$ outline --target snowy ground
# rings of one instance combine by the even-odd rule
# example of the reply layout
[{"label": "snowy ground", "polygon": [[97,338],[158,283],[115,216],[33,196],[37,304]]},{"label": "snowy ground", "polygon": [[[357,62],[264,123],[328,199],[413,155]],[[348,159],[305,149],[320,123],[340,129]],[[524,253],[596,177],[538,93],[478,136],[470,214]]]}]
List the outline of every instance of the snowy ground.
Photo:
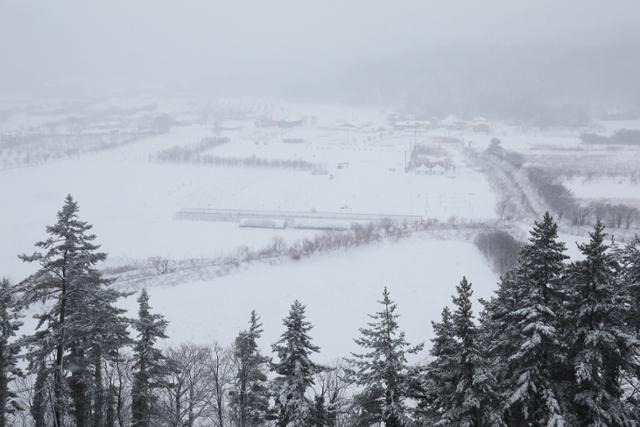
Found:
[{"label": "snowy ground", "polygon": [[623,177],[616,178],[604,178],[594,179],[576,178],[566,181],[565,184],[573,193],[577,198],[587,200],[593,200],[602,199],[620,201],[632,206],[640,207],[640,183],[631,181]]},{"label": "snowy ground", "polygon": [[[400,324],[411,342],[423,342],[432,336],[430,320],[436,320],[442,308],[452,303],[450,297],[464,273],[474,283],[475,297],[488,297],[495,288],[496,278],[472,243],[438,240],[426,237],[416,237],[405,241],[386,243],[344,252],[335,252],[296,262],[292,260],[276,266],[256,266],[245,271],[210,281],[189,283],[174,287],[157,287],[149,289],[152,307],[165,315],[170,322],[169,331],[170,341],[176,343],[187,340],[204,343],[216,340],[224,344],[230,343],[239,330],[245,327],[251,309],[255,309],[263,318],[265,334],[261,344],[265,349],[277,339],[282,330],[281,319],[285,316],[292,301],[297,298],[307,305],[309,320],[315,324],[312,334],[315,343],[323,349],[319,360],[326,361],[349,355],[349,351],[355,350],[353,339],[368,320],[367,314],[376,311],[383,287],[388,286],[393,299],[399,304]],[[126,304],[135,314],[135,302],[132,296]]]},{"label": "snowy ground", "polygon": [[[94,224],[96,233],[112,261],[160,256],[174,258],[213,257],[242,245],[262,247],[277,235],[291,241],[309,235],[312,231],[243,229],[228,223],[195,223],[172,220],[174,213],[184,207],[233,209],[318,211],[387,214],[421,215],[430,218],[448,219],[453,216],[469,219],[494,218],[495,198],[484,176],[467,165],[458,145],[445,147],[456,166],[455,172],[445,175],[420,175],[404,172],[405,156],[415,140],[413,135],[391,130],[376,131],[386,125],[380,113],[363,110],[287,105],[286,108],[274,108],[273,117],[315,117],[314,124],[291,130],[278,131],[261,145],[254,144],[254,139],[275,132],[270,128],[256,128],[253,119],[243,119],[241,130],[219,131],[212,123],[174,126],[169,134],[151,137],[114,149],[34,166],[0,171],[0,196],[7,202],[0,213],[0,263],[3,273],[16,280],[30,272],[30,268],[17,260],[16,254],[31,251],[33,243],[43,237],[44,227],[53,222],[66,194],[71,193],[80,204],[82,218]],[[299,158],[325,164],[330,175],[315,175],[307,171],[235,168],[153,163],[149,160],[160,150],[175,146],[188,147],[218,133],[230,138],[231,142],[215,149],[218,156]],[[279,134],[298,131],[305,135],[305,144],[285,144]],[[344,130],[338,117],[361,126],[362,130]],[[307,108],[294,116],[287,110]],[[340,169],[337,163],[349,163]]]},{"label": "snowy ground", "polygon": [[[177,123],[168,134],[150,137],[113,149],[28,167],[0,171],[0,274],[17,281],[34,270],[17,259],[16,254],[33,251],[33,243],[45,237],[44,227],[55,221],[55,214],[69,192],[80,202],[81,218],[90,222],[113,265],[158,256],[174,259],[211,258],[234,251],[241,246],[262,248],[277,236],[291,242],[317,233],[309,230],[240,228],[236,223],[179,221],[172,218],[182,208],[244,209],[414,215],[437,219],[494,220],[497,197],[483,172],[464,155],[467,148],[483,150],[494,136],[500,138],[506,148],[547,158],[571,157],[582,148],[579,135],[584,129],[538,131],[482,121],[462,121],[455,118],[399,126],[391,124],[388,111],[329,105],[289,104],[250,100],[190,101],[141,99],[133,107],[153,106],[154,113],[168,113]],[[412,342],[426,341],[431,335],[430,321],[436,319],[464,273],[474,284],[477,297],[489,297],[498,279],[470,241],[436,239],[424,233],[409,239],[319,255],[296,262],[289,260],[273,265],[259,263],[220,278],[198,282],[193,279],[173,287],[150,287],[151,304],[171,322],[169,334],[173,343],[189,340],[229,344],[239,329],[244,328],[251,308],[262,314],[265,328],[264,348],[275,341],[281,331],[281,321],[295,297],[307,305],[315,342],[322,347],[321,360],[328,361],[354,350],[353,339],[367,320],[367,314],[375,310],[383,286],[388,285],[401,310],[401,324]],[[255,169],[162,163],[151,161],[158,151],[173,147],[190,148],[211,137],[228,137],[229,142],[202,153],[219,157],[300,160],[320,165],[326,174],[280,169]],[[112,100],[95,105],[71,106],[42,105],[34,110],[23,105],[0,124],[0,134],[41,127],[52,120],[63,120],[76,108],[87,116],[113,107],[126,117],[125,100]],[[437,147],[456,168],[441,174],[417,174],[404,169],[415,144]],[[569,184],[576,194],[598,195],[613,191],[621,197],[639,193],[637,186],[588,183],[577,181]],[[572,255],[576,253],[574,242],[585,238],[564,234]],[[596,129],[611,133],[617,126],[606,122]],[[304,123],[294,127],[273,126],[279,121]],[[134,297],[124,303],[135,314]],[[524,232],[532,225],[521,223]],[[487,125],[478,133],[477,124]]]}]

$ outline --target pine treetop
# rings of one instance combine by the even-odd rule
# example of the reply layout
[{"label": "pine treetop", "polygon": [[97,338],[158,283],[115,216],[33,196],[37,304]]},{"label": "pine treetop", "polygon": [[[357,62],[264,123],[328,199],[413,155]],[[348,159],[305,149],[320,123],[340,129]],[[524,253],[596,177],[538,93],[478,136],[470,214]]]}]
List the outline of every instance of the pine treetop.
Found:
[{"label": "pine treetop", "polygon": [[96,238],[95,234],[87,234],[94,227],[78,218],[79,206],[69,194],[62,209],[57,214],[57,221],[54,225],[46,226],[46,233],[50,235],[47,239],[36,242],[35,246],[41,248],[44,252],[37,251],[30,255],[19,255],[24,262],[37,262],[45,269],[43,273],[53,275],[52,279],[64,279],[65,275],[72,276],[75,269],[80,271],[91,270],[97,263],[106,260],[106,253],[97,251],[101,246],[93,243]]},{"label": "pine treetop", "polygon": [[291,306],[288,316],[283,319],[283,323],[285,329],[277,343],[272,346],[273,350],[279,358],[279,362],[274,363],[274,369],[277,374],[287,377],[296,376],[302,379],[304,387],[313,384],[312,374],[322,369],[308,358],[311,354],[319,352],[320,348],[312,343],[309,333],[313,326],[306,318],[306,308],[300,301],[295,300]]},{"label": "pine treetop", "polygon": [[548,286],[550,280],[559,274],[563,268],[563,262],[569,257],[565,254],[566,250],[566,244],[559,240],[558,231],[558,226],[548,212],[543,217],[541,222],[535,222],[527,243],[523,247],[520,253],[516,270],[521,274],[525,274],[529,280],[533,280],[537,286]]},{"label": "pine treetop", "polygon": [[574,262],[571,267],[573,297],[571,303],[571,309],[577,312],[579,326],[585,326],[590,329],[598,329],[602,321],[606,318],[610,318],[609,314],[623,306],[627,303],[625,293],[619,292],[616,278],[619,267],[613,253],[609,252],[610,247],[605,243],[606,235],[603,224],[599,221],[594,227],[594,231],[589,233],[590,241],[586,243],[577,245],[585,259]]},{"label": "pine treetop", "polygon": [[468,348],[474,345],[473,340],[476,332],[476,328],[473,320],[474,318],[471,299],[473,293],[470,282],[464,276],[459,285],[456,286],[457,296],[451,297],[456,307],[454,318],[456,334],[461,337],[465,337],[464,347]]},{"label": "pine treetop", "polygon": [[170,368],[164,362],[166,358],[156,346],[157,340],[169,338],[165,333],[168,323],[162,315],[151,313],[151,308],[149,304],[149,297],[146,289],[143,289],[138,299],[139,306],[138,319],[133,320],[133,326],[137,333],[137,337],[134,342],[134,369],[144,376],[156,380]]},{"label": "pine treetop", "polygon": [[411,370],[406,358],[407,354],[415,354],[423,348],[422,344],[413,346],[406,340],[404,332],[399,328],[397,320],[399,316],[396,312],[397,306],[391,299],[388,290],[385,286],[382,300],[378,301],[382,306],[382,310],[368,317],[372,319],[368,324],[368,328],[360,328],[360,337],[354,340],[365,352],[352,354],[351,362],[354,368],[349,371],[356,384],[364,388],[355,398],[362,410],[362,423],[384,422],[388,425],[402,425],[406,420],[408,415],[404,402],[409,392],[410,384],[409,374]]},{"label": "pine treetop", "polygon": [[[361,354],[352,353],[356,365],[363,369],[372,371],[372,375],[376,375],[373,371],[395,371],[399,372],[406,370],[406,354],[417,353],[423,348],[423,344],[411,346],[406,339],[404,331],[400,330],[398,322],[399,314],[396,313],[397,304],[391,300],[387,286],[383,291],[383,298],[377,302],[382,305],[382,310],[368,316],[373,320],[367,323],[368,328],[359,328],[361,336],[354,340],[357,345],[370,351]],[[366,381],[364,377],[361,378]]]},{"label": "pine treetop", "polygon": [[452,345],[454,342],[454,329],[451,310],[446,305],[441,312],[441,318],[440,322],[431,321],[434,335],[431,339],[432,343],[433,343],[430,351],[431,355],[435,357],[442,356],[451,352]]},{"label": "pine treetop", "polygon": [[151,313],[151,307],[149,303],[149,297],[146,288],[141,290],[141,293],[137,300],[139,305],[138,315],[138,319],[133,321],[134,327],[139,333],[140,339],[147,345],[153,346],[158,339],[164,339],[168,338],[165,333],[168,323],[161,314],[157,314]]}]

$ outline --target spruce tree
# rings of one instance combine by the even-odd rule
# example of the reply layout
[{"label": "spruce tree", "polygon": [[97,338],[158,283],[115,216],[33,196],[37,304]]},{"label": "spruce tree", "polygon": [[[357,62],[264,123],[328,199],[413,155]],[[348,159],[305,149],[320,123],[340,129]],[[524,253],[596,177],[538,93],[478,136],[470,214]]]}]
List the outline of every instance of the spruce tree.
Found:
[{"label": "spruce tree", "polygon": [[443,310],[441,323],[433,323],[435,335],[431,352],[433,358],[428,367],[426,384],[431,398],[423,404],[429,417],[428,421],[433,424],[444,425],[469,426],[499,425],[501,417],[492,410],[496,403],[496,394],[493,389],[493,383],[481,344],[481,335],[475,324],[471,301],[472,293],[471,284],[464,277],[456,289],[458,294],[452,298],[456,311],[452,314],[447,307]]},{"label": "spruce tree", "polygon": [[452,320],[452,312],[446,307],[442,310],[440,322],[431,322],[434,336],[431,340],[432,344],[430,351],[432,358],[424,374],[423,396],[418,403],[419,422],[424,425],[434,424],[442,421],[450,406],[450,399],[454,395],[456,382],[454,377],[456,346],[454,327]]},{"label": "spruce tree", "polygon": [[484,300],[480,301],[484,308],[481,314],[480,319],[482,340],[487,349],[488,356],[494,360],[491,366],[494,376],[499,377],[503,376],[507,369],[508,355],[514,354],[516,351],[515,343],[505,338],[505,332],[502,327],[508,322],[508,317],[515,311],[518,297],[515,282],[515,272],[512,270],[504,273],[501,277],[496,290],[493,295],[488,301]]},{"label": "spruce tree", "polygon": [[277,362],[273,363],[272,368],[276,376],[273,382],[273,391],[277,416],[276,423],[277,427],[301,427],[309,424],[310,402],[306,395],[308,388],[314,384],[313,376],[323,369],[309,358],[314,353],[318,352],[319,348],[312,343],[309,333],[312,328],[312,324],[306,320],[305,306],[296,300],[291,306],[288,316],[283,319],[285,329],[279,341],[272,346],[278,358]]},{"label": "spruce tree", "polygon": [[[90,233],[92,226],[78,218],[78,205],[69,194],[65,200],[63,208],[58,212],[56,224],[46,227],[48,238],[35,244],[40,249],[31,255],[21,255],[22,260],[39,264],[40,269],[20,284],[26,306],[42,302],[47,309],[44,313],[36,316],[38,320],[37,331],[26,339],[30,371],[52,379],[53,384],[51,395],[55,426],[65,425],[64,417],[67,412],[67,401],[70,396],[73,403],[72,411],[77,425],[89,425],[92,406],[93,381],[91,373],[92,369],[90,359],[94,347],[103,345],[103,335],[100,330],[111,330],[122,322],[121,311],[114,308],[114,304],[123,294],[111,288],[113,281],[105,279],[97,269],[97,265],[106,259],[106,253],[99,251],[99,246],[94,243],[96,236]],[[53,364],[41,364],[53,357]]]},{"label": "spruce tree", "polygon": [[422,345],[412,346],[407,342],[404,332],[400,330],[397,320],[399,316],[396,312],[397,306],[390,298],[389,292],[385,286],[383,293],[383,299],[379,302],[382,306],[382,310],[370,316],[372,320],[368,323],[368,327],[360,329],[361,337],[355,340],[356,344],[363,348],[364,353],[352,353],[353,359],[355,383],[362,387],[362,391],[355,396],[354,401],[359,410],[361,425],[369,425],[375,423],[383,423],[388,427],[399,427],[408,425],[409,421],[408,411],[404,402],[409,393],[409,366],[406,358],[407,354],[414,354],[422,349]]},{"label": "spruce tree", "polygon": [[165,331],[168,324],[161,314],[151,314],[147,290],[143,288],[138,299],[139,306],[138,319],[133,321],[133,326],[137,333],[134,345],[133,364],[133,379],[131,397],[132,420],[130,424],[134,427],[150,427],[154,400],[153,389],[164,385],[164,378],[169,372],[165,357],[156,346],[157,340],[167,338]]},{"label": "spruce tree", "polygon": [[[566,410],[562,392],[557,375],[563,362],[564,349],[561,342],[560,319],[559,314],[563,311],[564,293],[561,280],[565,265],[565,246],[558,238],[558,226],[547,212],[541,222],[536,222],[529,239],[521,251],[513,271],[504,276],[496,298],[486,309],[495,311],[489,315],[494,333],[491,349],[498,352],[495,356],[502,371],[498,377],[505,402],[505,420],[508,425],[542,425],[549,426],[562,425],[565,421]],[[499,305],[500,301],[507,304],[508,311]]]},{"label": "spruce tree", "polygon": [[622,283],[628,296],[631,308],[628,312],[628,317],[627,321],[632,331],[636,338],[640,339],[640,236],[636,235],[622,250],[618,250],[615,254],[620,266]]},{"label": "spruce tree", "polygon": [[[627,296],[628,308],[624,313],[626,318],[625,322],[629,332],[636,340],[640,341],[640,236],[635,235],[633,239],[621,249],[615,248],[614,253],[620,268],[619,279],[624,292]],[[630,387],[637,389],[640,385],[640,370],[634,374],[632,371],[626,380]],[[640,398],[636,393],[632,393],[627,400],[626,404],[632,408],[636,408],[640,407]],[[640,411],[637,411],[635,422],[640,425]],[[639,349],[635,360],[640,360],[640,351]]]},{"label": "spruce tree", "polygon": [[576,326],[567,333],[567,339],[570,343],[569,359],[574,372],[573,397],[578,424],[586,426],[625,426],[630,424],[631,415],[624,407],[623,398],[622,377],[625,372],[638,373],[640,366],[637,359],[638,341],[629,330],[627,321],[630,317],[631,304],[627,292],[618,279],[618,265],[605,240],[604,226],[599,221],[590,235],[590,242],[578,246],[584,258],[571,266],[569,278],[571,292],[569,305],[571,324]]},{"label": "spruce tree", "polygon": [[21,374],[17,366],[17,358],[19,351],[19,346],[15,341],[15,335],[22,324],[19,313],[15,291],[7,279],[1,279],[0,282],[0,427],[7,426],[7,416],[14,413],[16,410],[21,409],[16,399],[16,395],[11,391],[10,384]]},{"label": "spruce tree", "polygon": [[455,343],[454,370],[455,390],[452,396],[451,404],[445,419],[453,421],[455,425],[474,427],[491,424],[495,421],[490,410],[493,394],[491,387],[490,379],[487,374],[485,358],[479,342],[479,334],[475,325],[471,299],[472,293],[471,283],[464,277],[456,288],[457,296],[453,297],[453,302],[456,308],[452,319],[456,341]]},{"label": "spruce tree", "polygon": [[269,359],[260,353],[258,343],[263,331],[259,316],[252,310],[249,325],[249,329],[241,332],[236,338],[233,350],[233,359],[236,366],[236,370],[233,389],[230,393],[230,405],[236,425],[240,427],[258,427],[264,425],[269,407],[269,392],[266,372]]}]

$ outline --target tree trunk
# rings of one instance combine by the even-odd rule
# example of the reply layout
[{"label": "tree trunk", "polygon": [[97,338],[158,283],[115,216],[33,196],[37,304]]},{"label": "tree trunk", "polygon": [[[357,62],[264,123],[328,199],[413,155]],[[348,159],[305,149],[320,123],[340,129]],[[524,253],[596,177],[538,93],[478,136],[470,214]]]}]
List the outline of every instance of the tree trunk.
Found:
[{"label": "tree trunk", "polygon": [[181,421],[182,423],[181,416],[182,407],[181,396],[181,388],[182,387],[178,386],[175,391],[175,420],[174,422],[176,427],[181,427]]},{"label": "tree trunk", "polygon": [[148,427],[150,415],[148,377],[145,364],[141,362],[138,374],[134,377],[132,389],[132,400],[131,404],[132,414],[132,420],[131,425],[134,427]]},{"label": "tree trunk", "polygon": [[[60,334],[59,341],[57,345],[54,373],[54,392],[53,399],[54,423],[54,427],[62,427],[64,419],[64,373],[63,371],[65,331],[66,327],[65,322],[67,296],[66,291],[65,267],[63,268],[62,278],[62,286],[60,304],[59,324],[61,329]],[[66,263],[66,253],[63,261]]]},{"label": "tree trunk", "polygon": [[93,414],[92,427],[102,427],[102,423],[103,419],[105,402],[104,401],[104,392],[102,376],[102,358],[99,350],[96,350],[94,356],[94,379],[93,383],[94,391]]},{"label": "tree trunk", "polygon": [[115,386],[111,385],[107,392],[107,396],[105,404],[106,410],[105,424],[103,425],[106,427],[115,427],[116,415],[114,407],[117,393]]},{"label": "tree trunk", "polygon": [[125,427],[123,416],[123,376],[120,365],[119,350],[116,354],[116,359],[115,359],[118,376],[117,401],[116,399],[116,413],[119,427]]},{"label": "tree trunk", "polygon": [[[0,359],[0,427],[6,427],[6,406],[8,399],[9,390],[8,389],[8,374],[7,376],[8,367],[4,359]],[[0,345],[0,354],[4,354],[6,350]]]},{"label": "tree trunk", "polygon": [[84,365],[84,351],[76,347],[71,351],[72,359],[76,367],[68,380],[74,407],[74,415],[76,422],[76,426],[90,426],[90,399],[88,391],[87,380],[88,375],[86,367]]},{"label": "tree trunk", "polygon": [[41,360],[36,377],[34,388],[34,393],[31,408],[31,414],[34,421],[34,427],[45,427],[46,402],[47,398],[47,375],[46,366],[44,360]]}]

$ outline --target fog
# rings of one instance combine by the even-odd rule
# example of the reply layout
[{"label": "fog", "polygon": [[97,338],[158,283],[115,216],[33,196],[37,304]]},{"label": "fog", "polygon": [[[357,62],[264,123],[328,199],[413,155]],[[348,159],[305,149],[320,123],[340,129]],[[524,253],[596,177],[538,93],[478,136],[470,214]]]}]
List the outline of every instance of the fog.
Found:
[{"label": "fog", "polygon": [[0,426],[112,426],[129,427],[282,426],[591,425],[640,426],[640,115],[640,0],[0,0]]},{"label": "fog", "polygon": [[406,105],[429,114],[463,113],[507,116],[520,108],[528,111],[538,105],[576,105],[588,114],[612,109],[636,111],[640,103],[638,46],[640,38],[640,2],[629,0],[606,2],[590,0],[515,2],[506,0],[437,2],[433,1],[372,2],[359,0],[310,2],[288,1],[249,2],[195,1],[177,2],[158,0],[92,2],[61,0],[55,2],[0,0],[0,89],[4,95],[88,95],[152,93],[193,93],[230,96],[279,96],[289,99]]}]

